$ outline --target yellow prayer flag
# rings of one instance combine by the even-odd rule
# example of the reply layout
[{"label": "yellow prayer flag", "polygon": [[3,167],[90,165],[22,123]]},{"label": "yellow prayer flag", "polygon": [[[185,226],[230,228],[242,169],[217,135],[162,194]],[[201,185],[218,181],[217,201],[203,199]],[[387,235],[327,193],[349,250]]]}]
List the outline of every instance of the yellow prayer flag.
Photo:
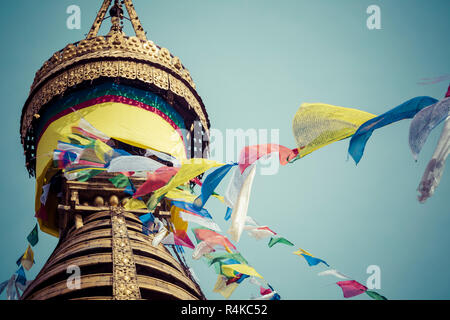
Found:
[{"label": "yellow prayer flag", "polygon": [[183,184],[188,182],[199,175],[214,167],[219,167],[225,165],[223,164],[212,160],[200,158],[194,158],[187,160],[183,161],[182,166],[174,177],[170,180],[168,184],[157,190],[153,193],[149,201],[149,208],[151,209],[155,208],[160,198],[170,191]]},{"label": "yellow prayer flag", "polygon": [[68,134],[67,137],[69,140],[73,140],[77,142],[77,143],[81,145],[86,146],[92,143],[92,141],[88,139],[84,138],[81,136],[77,134],[75,134],[71,133],[73,134]]},{"label": "yellow prayer flag", "polygon": [[112,156],[114,152],[113,148],[112,148],[103,142],[99,140],[96,140],[95,143],[94,148],[96,156],[103,162],[105,162],[106,161],[105,156],[106,155]]},{"label": "yellow prayer flag", "polygon": [[375,117],[375,115],[356,109],[340,107],[321,103],[303,103],[298,110],[293,119],[293,133],[297,143],[299,151],[299,156],[302,157],[320,148],[332,143],[352,136],[361,125],[367,121]]},{"label": "yellow prayer flag", "polygon": [[212,194],[212,196],[216,198],[221,201],[221,202],[225,204],[224,196],[221,196],[216,194]]},{"label": "yellow prayer flag", "polygon": [[180,208],[173,206],[172,206],[170,210],[171,216],[170,220],[172,223],[176,231],[181,230],[182,230],[186,231],[188,228],[188,222],[184,221],[179,215],[179,212],[182,211]]},{"label": "yellow prayer flag", "polygon": [[181,190],[176,188],[174,189],[169,191],[165,196],[166,198],[175,200],[179,200],[191,203],[195,202],[194,201],[198,196],[195,195],[191,193],[187,190]]},{"label": "yellow prayer flag", "polygon": [[131,198],[125,203],[124,208],[126,210],[132,210],[147,209],[146,203],[141,200]]},{"label": "yellow prayer flag", "polygon": [[299,250],[294,252],[293,253],[297,255],[301,256],[301,254],[305,254],[310,256],[313,257],[314,257],[314,256],[305,250],[301,249],[300,247]]},{"label": "yellow prayer flag", "polygon": [[224,275],[219,275],[217,279],[216,283],[213,289],[213,292],[215,292],[219,293],[227,299],[229,298],[234,291],[238,286],[239,284],[235,282],[228,285],[226,285],[227,277],[223,276]]},{"label": "yellow prayer flag", "polygon": [[21,262],[22,266],[27,270],[30,270],[34,262],[34,253],[32,250],[30,245],[28,245],[28,247],[22,257]]},{"label": "yellow prayer flag", "polygon": [[262,278],[264,278],[262,276],[257,273],[255,269],[247,265],[243,264],[231,264],[227,265],[222,265],[222,268],[223,274],[229,277],[233,277],[235,276],[233,271],[235,271],[239,273],[257,277]]}]

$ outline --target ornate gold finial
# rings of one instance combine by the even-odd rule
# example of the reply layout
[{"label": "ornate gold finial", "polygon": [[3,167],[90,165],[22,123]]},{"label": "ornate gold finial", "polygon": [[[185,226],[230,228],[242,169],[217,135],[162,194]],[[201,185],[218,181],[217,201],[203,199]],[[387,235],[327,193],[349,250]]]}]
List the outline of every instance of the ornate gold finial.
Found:
[{"label": "ornate gold finial", "polygon": [[121,24],[121,23],[123,23],[124,14],[123,16],[122,2],[119,2],[119,0],[115,0],[114,4],[111,8],[109,12],[110,14],[112,24],[109,34],[108,32],[108,36],[119,33],[122,33],[123,28]]},{"label": "ornate gold finial", "polygon": [[[125,4],[126,9],[130,18],[131,23],[135,32],[137,38],[143,41],[147,41],[146,33],[145,32],[138,17],[133,5],[132,0],[115,0],[114,4],[111,8],[109,12],[111,17],[112,24],[110,32],[108,35],[111,35],[115,33],[122,33],[122,28],[120,22],[124,19],[122,5]],[[97,37],[98,32],[101,26],[109,7],[110,7],[112,0],[104,0],[104,1],[90,30],[90,31],[85,39],[89,39]]]}]

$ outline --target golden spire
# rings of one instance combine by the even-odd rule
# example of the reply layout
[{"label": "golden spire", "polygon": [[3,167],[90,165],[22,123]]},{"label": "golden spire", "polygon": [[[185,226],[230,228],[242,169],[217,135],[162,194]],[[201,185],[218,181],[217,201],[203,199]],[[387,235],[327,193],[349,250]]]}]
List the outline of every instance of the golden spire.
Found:
[{"label": "golden spire", "polygon": [[[115,0],[109,12],[111,17],[112,24],[110,32],[108,35],[115,33],[122,33],[122,28],[120,24],[124,17],[123,12],[122,6],[124,3],[137,38],[144,41],[148,41],[147,40],[146,34],[137,15],[133,5],[132,0]],[[98,32],[105,18],[106,13],[111,4],[112,0],[104,0],[104,1],[90,30],[90,31],[85,39],[89,39],[97,37]]]}]

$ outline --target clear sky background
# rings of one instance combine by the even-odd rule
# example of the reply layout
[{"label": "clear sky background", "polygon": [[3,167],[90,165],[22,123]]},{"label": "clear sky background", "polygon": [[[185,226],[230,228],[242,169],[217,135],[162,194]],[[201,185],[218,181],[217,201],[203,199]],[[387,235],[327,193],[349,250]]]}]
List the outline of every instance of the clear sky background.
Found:
[{"label": "clear sky background", "polygon": [[[190,71],[209,113],[212,127],[222,130],[242,128],[280,129],[280,144],[294,148],[295,142],[291,127],[293,116],[302,102],[320,102],[361,109],[379,115],[415,96],[426,95],[442,99],[450,81],[427,85],[418,84],[422,78],[450,74],[449,18],[450,2],[446,0],[348,0],[344,1],[326,0],[305,1],[297,0],[192,0],[188,1],[134,0],[135,7],[149,38],[178,56]],[[408,145],[409,119],[373,132],[359,166],[347,158],[348,139],[325,147],[290,165],[281,168],[276,176],[256,175],[248,214],[355,280],[366,284],[368,265],[378,265],[381,269],[381,293],[390,299],[450,299],[449,247],[450,237],[450,167],[444,173],[440,185],[433,196],[424,204],[418,203],[416,189],[437,142],[443,124],[432,132],[416,164],[412,158]],[[1,64],[2,124],[0,128],[1,149],[0,166],[2,177],[0,188],[0,281],[7,280],[17,269],[15,262],[27,247],[26,237],[36,223],[34,216],[34,179],[28,179],[19,134],[20,114],[35,73],[54,52],[85,37],[101,4],[101,0],[15,0],[4,4],[0,27],[3,44],[0,54]],[[283,299],[344,299],[334,277],[318,277],[317,273],[324,270],[322,266],[308,267],[304,259],[292,254],[294,248],[281,245],[268,249],[266,240],[257,241],[244,234],[237,246],[246,259],[279,293]],[[40,241],[34,248],[36,265],[27,273],[28,280],[34,278],[55,247],[57,239],[40,232]],[[201,261],[190,262],[208,299],[222,299],[221,295],[211,292],[217,275]],[[72,4],[81,6],[81,30],[66,29],[66,8]],[[372,4],[380,5],[382,30],[368,30],[366,8]],[[206,206],[225,232],[230,224],[224,221],[225,207],[214,198]],[[245,281],[231,297],[244,300],[257,293],[258,288]],[[227,178],[217,190],[222,194],[228,182]],[[370,299],[366,294],[352,299]]]}]

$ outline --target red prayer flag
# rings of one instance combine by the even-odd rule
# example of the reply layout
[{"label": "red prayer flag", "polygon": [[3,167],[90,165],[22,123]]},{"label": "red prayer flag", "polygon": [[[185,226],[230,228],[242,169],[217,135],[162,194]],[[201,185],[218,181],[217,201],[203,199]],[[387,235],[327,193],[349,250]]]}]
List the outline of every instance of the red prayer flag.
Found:
[{"label": "red prayer flag", "polygon": [[272,293],[272,290],[268,288],[266,290],[265,288],[261,286],[260,289],[260,293],[262,296]]},{"label": "red prayer flag", "polygon": [[342,281],[335,283],[340,286],[343,292],[344,298],[348,298],[356,296],[363,293],[367,290],[367,289],[368,288],[354,280],[350,280],[346,281]]},{"label": "red prayer flag", "polygon": [[36,212],[35,217],[40,219],[44,221],[47,221],[48,217],[47,210],[46,212],[45,205],[41,204],[41,205],[40,209]]},{"label": "red prayer flag", "polygon": [[195,183],[201,187],[202,186],[202,182],[198,179],[198,177],[195,178],[191,180],[191,181]]},{"label": "red prayer flag", "polygon": [[134,192],[133,198],[138,198],[142,196],[146,195],[166,185],[173,176],[178,172],[179,168],[166,166],[158,169],[153,173],[149,173],[147,181],[139,187],[135,193]]},{"label": "red prayer flag", "polygon": [[237,281],[241,279],[242,275],[240,272],[239,274],[237,274],[234,278],[230,278],[226,281],[226,285],[228,285]]},{"label": "red prayer flag", "polygon": [[205,241],[211,246],[217,245],[221,245],[226,248],[230,247],[236,250],[236,247],[224,236],[214,231],[209,229],[197,228],[198,229],[193,229],[193,231],[198,241]]},{"label": "red prayer flag", "polygon": [[193,243],[192,243],[185,230],[176,230],[174,233],[175,244],[180,245],[188,247],[192,249],[195,249],[195,247]]},{"label": "red prayer flag", "polygon": [[239,167],[242,174],[246,168],[262,157],[271,153],[275,152],[279,152],[279,160],[281,165],[285,165],[294,158],[298,155],[298,148],[290,149],[281,145],[275,144],[263,144],[259,145],[246,146],[242,149],[240,154],[239,163]]}]

